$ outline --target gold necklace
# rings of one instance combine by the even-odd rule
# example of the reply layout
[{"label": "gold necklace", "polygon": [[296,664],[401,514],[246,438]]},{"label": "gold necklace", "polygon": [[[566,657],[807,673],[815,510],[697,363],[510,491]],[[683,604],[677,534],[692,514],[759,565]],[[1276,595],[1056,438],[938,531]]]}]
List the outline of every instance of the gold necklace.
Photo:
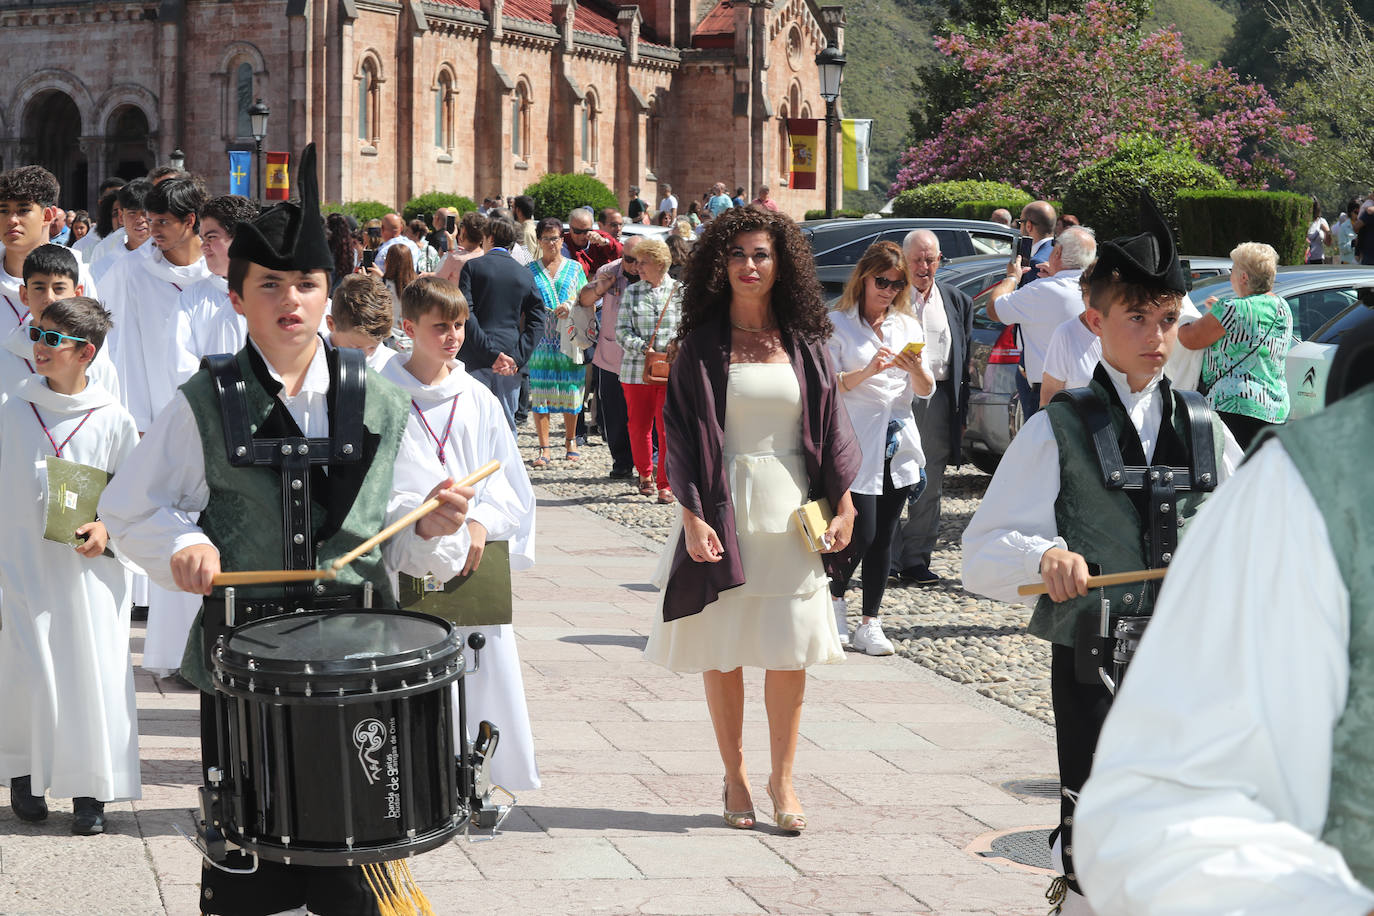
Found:
[{"label": "gold necklace", "polygon": [[752,327],[748,327],[731,320],[732,327],[739,330],[752,333],[759,333],[772,330],[776,328],[776,324],[771,324],[756,328]]}]

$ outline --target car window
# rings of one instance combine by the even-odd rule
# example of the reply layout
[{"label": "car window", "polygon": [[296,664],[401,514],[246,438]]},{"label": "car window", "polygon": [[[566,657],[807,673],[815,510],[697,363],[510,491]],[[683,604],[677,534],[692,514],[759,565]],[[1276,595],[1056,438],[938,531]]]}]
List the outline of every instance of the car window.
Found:
[{"label": "car window", "polygon": [[1356,291],[1349,289],[1321,289],[1286,297],[1294,316],[1294,336],[1301,340],[1306,340],[1338,314],[1345,311],[1356,302]]},{"label": "car window", "polygon": [[[878,228],[870,223],[855,220],[821,228],[804,230],[805,235],[819,264],[831,265],[854,264],[878,232]],[[854,247],[858,247],[858,253],[847,260],[836,260],[840,257],[848,257],[847,253]]]},{"label": "car window", "polygon": [[817,262],[829,266],[844,266],[856,264],[865,252],[877,238],[877,233],[870,230],[865,234],[854,240],[817,255]]},{"label": "car window", "polygon": [[1309,338],[1318,343],[1327,344],[1339,344],[1344,334],[1374,319],[1374,290],[1364,289],[1358,291],[1358,300],[1352,304],[1344,311],[1336,315],[1324,326],[1319,329]]},{"label": "car window", "polygon": [[977,232],[969,232],[969,239],[976,254],[1003,254],[1010,255],[1012,246],[1011,236]]}]

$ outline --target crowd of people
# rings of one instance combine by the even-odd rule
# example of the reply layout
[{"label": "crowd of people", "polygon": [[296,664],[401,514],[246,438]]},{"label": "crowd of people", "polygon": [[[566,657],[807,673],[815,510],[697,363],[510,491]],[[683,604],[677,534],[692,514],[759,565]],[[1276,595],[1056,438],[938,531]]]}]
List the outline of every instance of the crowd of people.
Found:
[{"label": "crowd of people", "polygon": [[[719,183],[683,211],[668,185],[655,209],[633,192],[628,208],[540,215],[528,196],[408,222],[397,212],[360,227],[341,214],[320,217],[310,149],[301,161],[302,200],[261,210],[242,197],[210,197],[197,177],[173,169],[103,186],[95,225],[59,210],[58,181],[37,165],[1,173],[0,474],[29,491],[1,536],[0,773],[21,820],[47,818],[47,796],[74,798],[73,833],[101,833],[104,802],[139,797],[137,726],[128,651],[131,605],[148,606],[144,667],[200,689],[206,774],[218,758],[209,646],[223,630],[219,571],[316,562],[341,553],[430,497],[441,505],[332,584],[298,600],[318,609],[346,608],[366,581],[392,607],[408,581],[448,583],[477,571],[492,543],[506,541],[512,570],[535,562],[535,500],[527,470],[576,465],[593,429],[611,452],[610,476],[643,497],[679,509],[655,578],[661,593],[645,656],[678,673],[699,673],[723,768],[722,813],[727,826],[750,830],[758,820],[743,757],[744,667],[763,668],[771,769],[765,786],[775,824],[793,834],[808,828],[793,769],[809,666],[895,651],[881,620],[886,588],[941,584],[932,567],[947,469],[958,465],[968,412],[972,301],[939,280],[940,239],[925,229],[868,248],[836,302],[825,302],[806,238],[762,188],[751,202]],[[1243,243],[1232,252],[1231,296],[1192,303],[1170,228],[1144,195],[1140,233],[1107,241],[1042,200],[1005,217],[1030,240],[1029,258],[1011,257],[987,315],[1020,328],[1026,417],[963,536],[965,588],[1007,602],[1040,588],[1028,631],[1049,642],[1062,797],[1054,902],[1064,912],[1280,912],[1306,892],[1328,912],[1370,912],[1366,716],[1368,523],[1350,513],[1369,485],[1340,462],[1323,435],[1369,446],[1369,391],[1291,428],[1283,368],[1294,325],[1288,302],[1273,293],[1277,254],[1265,243]],[[351,912],[373,904],[357,874],[267,863],[253,877],[206,867],[204,913]],[[483,627],[489,653],[468,686],[469,720],[501,723],[492,781],[514,790],[540,784],[512,624]],[[254,436],[304,444],[336,434],[356,367],[366,366],[365,455],[333,451],[302,522],[292,511],[287,464],[235,449],[234,410],[247,411]],[[72,463],[111,477],[89,519],[65,530],[47,499]],[[1245,634],[1234,667],[1197,648],[1193,588],[1231,625],[1197,624],[1199,632]],[[1256,631],[1239,614],[1271,586],[1285,603]],[[1314,637],[1292,621],[1311,586],[1318,583],[1322,632]],[[1315,211],[1308,259],[1348,249]],[[1302,702],[1270,683],[1295,644]],[[474,489],[453,482],[493,458],[502,470]],[[532,414],[538,446],[526,462],[515,435]],[[625,233],[626,220],[672,227],[667,238]],[[1318,542],[1318,568],[1299,574],[1291,557]],[[1137,636],[1150,623],[1136,662],[1113,624]],[[1283,862],[1281,882],[1257,864],[1238,849]],[[1108,664],[1114,649],[1132,664],[1129,688]],[[1374,207],[1353,206],[1350,226],[1374,220]],[[797,516],[820,519],[810,538],[797,535]],[[1146,867],[1183,829],[1174,857]],[[552,443],[554,413],[562,416],[562,456]],[[845,595],[862,575],[857,615]],[[1101,573],[1141,575],[1092,587]],[[1256,515],[1270,501],[1283,525]],[[1153,584],[1179,556],[1166,589]]]}]

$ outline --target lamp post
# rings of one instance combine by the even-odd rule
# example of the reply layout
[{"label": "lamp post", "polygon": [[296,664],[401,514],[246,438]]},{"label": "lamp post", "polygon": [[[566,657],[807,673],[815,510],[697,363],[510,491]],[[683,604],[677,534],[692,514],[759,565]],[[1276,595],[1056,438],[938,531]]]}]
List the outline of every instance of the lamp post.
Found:
[{"label": "lamp post", "polygon": [[255,140],[256,148],[258,199],[260,203],[264,201],[264,172],[262,144],[267,134],[267,124],[271,109],[259,97],[249,109],[252,134]]},{"label": "lamp post", "polygon": [[186,159],[185,154],[179,147],[170,154],[169,163],[171,167],[180,171],[184,169]]},{"label": "lamp post", "polygon": [[847,60],[832,41],[815,58],[820,80],[820,94],[826,105],[826,218],[833,218],[835,209],[837,180],[836,159],[836,141],[837,127],[836,106],[840,93],[843,70]]}]

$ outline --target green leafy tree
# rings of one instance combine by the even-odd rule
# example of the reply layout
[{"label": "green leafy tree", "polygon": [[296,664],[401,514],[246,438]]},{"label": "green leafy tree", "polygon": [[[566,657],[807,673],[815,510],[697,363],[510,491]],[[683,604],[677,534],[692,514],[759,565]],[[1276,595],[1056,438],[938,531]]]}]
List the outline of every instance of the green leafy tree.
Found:
[{"label": "green leafy tree", "polygon": [[476,211],[478,208],[474,201],[467,197],[461,195],[436,191],[431,191],[411,199],[403,208],[402,215],[407,222],[417,218],[428,220],[441,206],[455,208],[460,216],[465,213]]},{"label": "green leafy tree", "polygon": [[528,186],[523,193],[532,197],[535,203],[535,214],[536,218],[553,217],[566,220],[568,213],[575,208],[586,206],[598,214],[603,207],[619,207],[615,194],[603,183],[592,176],[577,174],[547,173],[537,182]]},{"label": "green leafy tree", "polygon": [[365,200],[341,203],[322,203],[321,208],[322,213],[339,212],[351,215],[361,224],[374,219],[380,219],[392,211],[392,207],[387,204],[373,200]]}]

